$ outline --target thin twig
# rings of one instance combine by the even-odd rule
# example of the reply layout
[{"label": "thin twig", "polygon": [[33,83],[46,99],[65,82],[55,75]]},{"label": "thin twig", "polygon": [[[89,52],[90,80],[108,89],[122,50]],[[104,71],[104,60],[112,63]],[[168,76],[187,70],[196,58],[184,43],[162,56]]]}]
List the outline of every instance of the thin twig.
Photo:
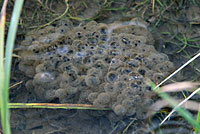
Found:
[{"label": "thin twig", "polygon": [[22,83],[23,83],[23,81],[19,81],[21,82],[18,82],[8,88],[10,89]]}]

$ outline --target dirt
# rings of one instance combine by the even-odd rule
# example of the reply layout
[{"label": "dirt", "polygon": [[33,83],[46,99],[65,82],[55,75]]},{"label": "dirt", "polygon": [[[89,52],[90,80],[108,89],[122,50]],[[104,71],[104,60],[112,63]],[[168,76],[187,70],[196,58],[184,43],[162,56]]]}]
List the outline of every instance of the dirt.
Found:
[{"label": "dirt", "polygon": [[[145,36],[146,43],[154,46],[156,50],[150,49],[150,53],[162,53],[166,54],[174,65],[174,69],[169,69],[165,75],[167,75],[173,70],[180,66],[197,53],[200,47],[199,32],[200,26],[200,1],[180,1],[167,0],[163,6],[156,1],[154,14],[152,10],[152,3],[138,0],[135,1],[127,0],[106,1],[98,0],[91,2],[87,0],[81,1],[69,1],[69,12],[60,19],[46,26],[41,28],[42,25],[52,21],[66,11],[66,3],[63,1],[48,0],[40,1],[31,0],[25,1],[17,36],[16,47],[15,53],[23,57],[21,59],[14,58],[13,63],[11,84],[23,81],[23,83],[15,87],[10,90],[10,102],[16,102],[26,103],[47,102],[54,103],[86,103],[93,104],[100,107],[108,107],[113,108],[114,112],[110,111],[77,110],[33,109],[11,109],[11,126],[13,134],[28,134],[26,133],[38,134],[121,134],[159,133],[160,129],[168,134],[173,133],[192,133],[192,127],[182,120],[177,123],[180,118],[176,116],[166,123],[166,127],[159,128],[157,114],[152,119],[138,118],[141,113],[139,106],[134,106],[138,108],[137,114],[127,114],[123,106],[120,101],[117,101],[117,105],[114,103],[115,97],[108,98],[106,94],[107,92],[100,89],[94,92],[92,87],[98,85],[93,85],[89,82],[86,82],[84,91],[89,91],[84,94],[80,91],[74,91],[65,99],[63,99],[63,92],[57,96],[54,97],[46,95],[46,91],[54,88],[48,83],[48,89],[41,89],[42,84],[47,84],[50,77],[44,80],[45,82],[41,84],[42,79],[37,80],[40,72],[35,72],[35,67],[45,63],[49,57],[47,57],[38,62],[39,55],[44,53],[48,45],[38,46],[29,41],[33,39],[42,43],[42,38],[46,39],[49,37],[54,40],[51,42],[56,42],[70,31],[72,36],[75,32],[74,28],[79,30],[89,23],[92,27],[92,21],[96,21],[97,25],[102,24],[107,27],[118,24],[129,22],[134,18],[140,18],[147,28],[147,33],[138,35],[136,30],[136,35],[142,37],[143,41]],[[195,62],[183,69],[178,75],[173,78],[177,81],[190,80],[199,80],[199,61],[199,57]],[[63,18],[69,20],[68,26],[64,28],[64,35],[50,35],[50,33],[56,33],[64,27],[65,23],[62,23]],[[128,33],[128,31],[123,31],[126,27],[119,28],[116,33],[118,37],[122,33]],[[63,71],[49,68],[44,72],[60,72],[62,75]],[[13,2],[9,2],[8,16],[12,10]],[[55,89],[62,89],[59,79],[54,84],[60,85]],[[33,48],[39,49],[39,53],[35,54]],[[145,97],[141,96],[142,101],[148,101]],[[100,80],[100,83],[110,82],[106,80]],[[98,29],[98,26],[94,26],[91,31]],[[85,72],[79,72],[82,78]],[[35,84],[26,84],[30,80]],[[39,28],[40,33],[33,32]],[[53,54],[54,60],[57,60],[55,54]],[[64,90],[64,92],[69,94],[69,90]],[[98,95],[95,100],[92,95]],[[84,98],[89,98],[89,93],[91,99],[87,100]],[[67,78],[68,84],[71,79]],[[198,97],[193,98],[198,101]],[[45,55],[40,56],[45,58]],[[150,121],[153,120],[153,125]],[[128,39],[131,39],[129,35]],[[85,90],[89,88],[91,90]]]}]

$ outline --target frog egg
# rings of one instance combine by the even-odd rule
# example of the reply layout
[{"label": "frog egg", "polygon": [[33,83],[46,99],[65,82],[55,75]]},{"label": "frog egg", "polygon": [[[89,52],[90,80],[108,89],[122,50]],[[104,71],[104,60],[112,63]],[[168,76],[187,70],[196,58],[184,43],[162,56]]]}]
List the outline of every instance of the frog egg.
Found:
[{"label": "frog egg", "polygon": [[54,80],[55,80],[55,78],[51,73],[47,72],[40,72],[42,73],[37,73],[34,77],[34,81],[33,79],[34,84],[37,84],[42,85],[48,83],[49,83]]},{"label": "frog egg", "polygon": [[130,82],[129,83],[129,87],[136,91],[139,91],[143,88],[134,81]]},{"label": "frog egg", "polygon": [[95,101],[94,99],[93,105],[97,107],[103,108],[107,106],[102,104],[101,103],[97,98]]},{"label": "frog egg", "polygon": [[85,52],[76,52],[73,56],[73,58],[81,60],[79,59],[81,59],[85,57],[86,56]]},{"label": "frog egg", "polygon": [[66,56],[62,56],[61,60],[62,58],[61,62],[62,61],[65,63],[70,63],[72,59],[72,58],[65,55]]},{"label": "frog egg", "polygon": [[35,71],[34,66],[26,66],[28,67],[24,70],[22,70],[26,72],[25,73],[27,76],[32,78],[35,74]]},{"label": "frog egg", "polygon": [[57,70],[58,67],[62,62],[59,61],[59,59],[55,58],[51,60],[46,60],[45,64],[44,65],[44,66],[46,70],[51,71]]},{"label": "frog egg", "polygon": [[92,104],[94,101],[97,97],[99,93],[97,92],[93,92],[88,95],[88,99]]},{"label": "frog egg", "polygon": [[118,42],[112,41],[110,44],[111,49],[119,49],[120,48],[120,44]]},{"label": "frog egg", "polygon": [[144,66],[151,70],[152,70],[152,66],[153,68],[152,64],[148,58],[143,58],[141,61],[142,66]]},{"label": "frog egg", "polygon": [[134,102],[135,101],[127,98],[122,101],[122,105],[127,109],[129,109],[129,108],[134,106],[135,104],[136,103],[138,102]]},{"label": "frog egg", "polygon": [[78,28],[79,28],[81,29],[76,29],[75,34],[75,38],[80,39],[82,39],[85,35],[83,29],[82,30],[79,26]]},{"label": "frog egg", "polygon": [[159,62],[164,62],[169,60],[168,56],[166,54],[160,53],[159,52],[158,57]]},{"label": "frog egg", "polygon": [[28,46],[28,51],[36,52],[40,52],[39,51],[41,47],[41,46],[40,42],[36,41],[33,41],[32,45]]},{"label": "frog egg", "polygon": [[105,50],[101,48],[97,48],[95,51],[96,54],[103,55],[105,54]]},{"label": "frog egg", "polygon": [[92,38],[93,37],[97,39],[100,37],[100,33],[98,31],[94,31],[92,34]]},{"label": "frog egg", "polygon": [[43,37],[41,37],[37,40],[41,43],[44,43],[49,44],[53,41],[52,38],[51,38],[47,36]]},{"label": "frog egg", "polygon": [[87,39],[87,43],[90,45],[96,45],[98,42],[98,38],[94,37],[90,37]]},{"label": "frog egg", "polygon": [[172,70],[174,67],[173,63],[169,61],[165,61],[165,62],[160,63],[155,66],[155,70],[162,73],[164,72],[168,72],[172,71]]},{"label": "frog egg", "polygon": [[41,48],[41,43],[48,44],[52,43],[56,41],[57,41],[58,38],[61,37],[62,34],[60,33],[50,33],[45,36],[40,36],[38,40],[40,42],[40,46]]},{"label": "frog egg", "polygon": [[78,78],[78,72],[76,68],[73,68],[69,70],[63,73],[63,76],[66,76],[64,77],[63,78],[69,82],[75,82]]},{"label": "frog egg", "polygon": [[68,71],[74,68],[75,67],[71,64],[65,62],[61,64],[58,68],[59,71],[62,72]]},{"label": "frog egg", "polygon": [[69,19],[63,18],[65,19],[62,19],[58,21],[55,21],[57,22],[52,25],[56,25],[58,27],[66,27],[70,28],[74,25],[72,23]]},{"label": "frog egg", "polygon": [[56,49],[56,53],[62,56],[63,55],[65,55],[68,51],[68,46],[66,45],[63,46]]},{"label": "frog egg", "polygon": [[118,77],[118,72],[114,71],[109,71],[111,72],[107,73],[106,78],[107,81],[112,83],[113,82],[117,81],[119,76]]},{"label": "frog egg", "polygon": [[165,76],[161,73],[154,73],[153,76],[153,81],[156,83],[158,83],[162,81],[164,77]]},{"label": "frog egg", "polygon": [[110,65],[109,66],[110,69],[116,69],[121,66],[123,66],[123,62],[119,59],[117,58],[113,58],[111,61]]},{"label": "frog egg", "polygon": [[75,40],[74,40],[72,45],[76,48],[79,49],[80,49],[80,45],[81,46],[84,44],[81,40],[77,39]]},{"label": "frog egg", "polygon": [[120,40],[123,45],[130,45],[130,43],[131,43],[129,39],[125,37],[122,37],[121,40]]},{"label": "frog egg", "polygon": [[97,29],[98,29],[99,33],[102,34],[107,34],[108,32],[108,26],[106,24],[100,23]]},{"label": "frog egg", "polygon": [[102,70],[97,69],[93,67],[94,68],[89,69],[87,72],[88,75],[90,75],[98,77],[101,79],[103,77],[103,73]]},{"label": "frog egg", "polygon": [[78,92],[78,88],[77,87],[73,87],[69,85],[66,85],[66,89],[65,89],[67,94],[72,95],[77,93]]},{"label": "frog egg", "polygon": [[119,92],[122,92],[124,88],[125,89],[127,87],[127,83],[123,81],[118,81],[114,83],[114,89]]},{"label": "frog egg", "polygon": [[82,63],[86,65],[86,66],[90,66],[92,64],[91,57],[87,56],[82,60]]},{"label": "frog egg", "polygon": [[132,74],[128,75],[128,80],[131,81],[135,81],[139,79],[140,77],[136,74]]},{"label": "frog egg", "polygon": [[67,55],[72,56],[74,55],[76,51],[72,48],[70,48],[67,53]]},{"label": "frog egg", "polygon": [[86,85],[89,87],[94,87],[99,85],[100,83],[100,82],[99,78],[95,76],[89,75],[90,76],[86,76],[85,79]]},{"label": "frog egg", "polygon": [[35,69],[36,71],[36,73],[44,72],[46,70],[44,66],[44,64],[40,64],[38,65],[37,65]]},{"label": "frog egg", "polygon": [[133,99],[134,97],[137,93],[138,92],[133,89],[129,87],[128,87],[122,91],[122,93],[125,97],[126,98]]},{"label": "frog egg", "polygon": [[115,93],[116,92],[114,87],[113,83],[107,83],[104,85],[104,89],[106,93]]},{"label": "frog egg", "polygon": [[146,58],[143,53],[137,53],[137,55],[133,58],[140,61],[141,61],[145,58]]},{"label": "frog egg", "polygon": [[116,56],[121,55],[121,51],[119,50],[112,49],[107,52],[108,55],[113,57]]},{"label": "frog egg", "polygon": [[119,101],[121,103],[125,98],[124,94],[118,94],[116,99],[118,103]]},{"label": "frog egg", "polygon": [[151,53],[147,58],[151,66],[154,66],[159,63],[159,55],[154,53]]},{"label": "frog egg", "polygon": [[25,85],[26,89],[31,90],[34,88],[33,81],[34,80],[28,80]]},{"label": "frog egg", "polygon": [[109,39],[108,35],[102,35],[101,34],[100,39],[102,42],[107,42]]},{"label": "frog egg", "polygon": [[89,47],[87,43],[84,42],[79,40],[75,40],[73,43],[73,44],[78,51],[80,52],[84,51]]},{"label": "frog egg", "polygon": [[129,67],[134,68],[139,66],[140,65],[140,61],[135,59],[132,59],[128,61],[127,64]]},{"label": "frog egg", "polygon": [[145,76],[146,73],[148,73],[148,69],[144,67],[140,67],[136,69],[138,70],[137,71],[140,75]]},{"label": "frog egg", "polygon": [[41,99],[44,99],[46,94],[49,90],[47,92],[46,89],[40,86],[38,86],[34,85],[35,89],[34,87],[33,90],[36,96]]},{"label": "frog egg", "polygon": [[[90,27],[95,28],[96,28],[98,24],[96,21],[91,21],[89,22],[85,25],[83,27],[84,30],[90,30],[92,28]],[[94,30],[93,28],[92,30]]]},{"label": "frog egg", "polygon": [[63,99],[64,99],[64,98],[67,94],[66,90],[61,88],[59,90],[58,88],[55,92],[55,97],[59,98],[60,100],[60,98]]},{"label": "frog egg", "polygon": [[130,80],[130,77],[127,75],[122,75],[119,77],[119,81],[123,81],[126,82]]},{"label": "frog egg", "polygon": [[96,54],[92,56],[91,57],[91,62],[94,63],[98,60],[102,58],[102,56],[97,54]]},{"label": "frog egg", "polygon": [[142,96],[144,93],[143,92],[143,88],[138,84],[134,82],[130,82],[129,85],[129,86],[133,91],[134,89],[135,94]]},{"label": "frog egg", "polygon": [[131,73],[132,73],[132,69],[128,67],[121,67],[117,69],[118,72],[123,75],[127,75]]},{"label": "frog egg", "polygon": [[137,107],[133,106],[129,108],[128,107],[126,114],[126,116],[132,116],[136,114],[136,108]]},{"label": "frog egg", "polygon": [[99,70],[103,70],[101,71],[105,72],[105,69],[106,71],[108,66],[104,61],[100,59],[96,61],[93,65],[93,67]]},{"label": "frog egg", "polygon": [[115,106],[113,110],[114,110],[115,114],[117,114],[119,116],[124,116],[125,115],[127,111],[124,106],[123,106],[119,104],[116,106]]},{"label": "frog egg", "polygon": [[85,52],[86,54],[86,56],[91,56],[91,58],[94,54],[95,56],[95,52],[91,50],[88,48],[87,48]]},{"label": "frog egg", "polygon": [[107,64],[110,64],[112,59],[112,58],[106,55],[106,56],[103,57],[103,61]]},{"label": "frog egg", "polygon": [[131,98],[130,99],[135,102],[138,102],[135,104],[139,104],[142,103],[143,100],[142,100],[141,96],[137,95],[136,95]]},{"label": "frog egg", "polygon": [[56,28],[56,33],[65,34],[68,32],[68,28],[64,27],[66,26],[63,26]]},{"label": "frog egg", "polygon": [[151,53],[155,53],[156,51],[154,47],[154,46],[151,45],[141,44],[140,47],[138,47],[137,51],[141,53],[145,53],[145,55],[149,55]]},{"label": "frog egg", "polygon": [[98,100],[100,104],[105,105],[109,103],[111,99],[109,94],[108,94],[104,92],[105,93],[100,93],[97,98],[97,100]]},{"label": "frog egg", "polygon": [[46,98],[49,102],[50,101],[56,98],[55,93],[56,90],[50,90],[46,91],[45,96],[45,100]]},{"label": "frog egg", "polygon": [[142,40],[143,38],[139,36],[136,37],[138,38],[131,41],[131,45],[132,47],[137,49],[138,51],[142,52],[141,48],[143,48],[145,46],[146,48],[147,45],[143,45],[146,43]]},{"label": "frog egg", "polygon": [[65,36],[58,41],[57,44],[59,46],[65,45],[72,46],[73,40],[73,36],[72,38],[70,34],[66,35],[68,36]]}]

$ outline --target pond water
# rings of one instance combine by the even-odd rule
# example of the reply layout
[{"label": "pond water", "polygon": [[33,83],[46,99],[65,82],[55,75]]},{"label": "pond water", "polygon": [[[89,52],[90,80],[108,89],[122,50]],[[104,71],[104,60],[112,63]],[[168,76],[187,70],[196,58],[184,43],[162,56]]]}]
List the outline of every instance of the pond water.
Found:
[{"label": "pond water", "polygon": [[[39,134],[137,134],[162,133],[167,134],[182,133],[186,134],[193,133],[192,126],[177,115],[172,116],[171,120],[166,122],[162,127],[158,125],[165,116],[169,109],[164,109],[155,114],[150,117],[147,117],[148,108],[159,99],[146,83],[148,79],[157,84],[198,52],[200,47],[200,2],[196,0],[190,1],[180,1],[167,0],[163,3],[156,1],[153,9],[151,1],[131,0],[78,0],[70,1],[66,4],[64,1],[46,0],[40,1],[31,0],[25,1],[21,17],[23,21],[23,25],[19,25],[15,49],[14,53],[18,55],[22,58],[14,58],[13,64],[11,84],[21,81],[24,82],[11,90],[10,97],[10,102],[31,103],[89,104],[99,108],[110,108],[110,110],[80,110],[44,109],[11,109],[11,126],[13,134],[26,134],[30,133]],[[195,80],[199,80],[199,65],[199,58],[184,69],[178,74],[172,78],[174,81]],[[43,27],[43,25],[53,20],[65,11],[69,7],[68,12],[61,18]],[[177,98],[184,98],[183,94],[171,94]],[[10,3],[8,13],[12,8],[12,3]],[[199,96],[196,96],[195,101],[199,101]]]}]

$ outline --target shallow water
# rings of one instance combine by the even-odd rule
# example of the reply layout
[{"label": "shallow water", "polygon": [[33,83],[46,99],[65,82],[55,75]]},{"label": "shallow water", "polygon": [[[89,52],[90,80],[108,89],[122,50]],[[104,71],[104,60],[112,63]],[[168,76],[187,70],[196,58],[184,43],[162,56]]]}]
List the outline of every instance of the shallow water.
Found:
[{"label": "shallow water", "polygon": [[[113,89],[111,86],[115,84],[115,80],[136,82],[138,83],[125,83],[125,85],[129,85],[134,89],[141,85],[144,77],[150,78],[155,82],[159,82],[159,77],[164,77],[170,73],[170,69],[164,74],[153,69],[159,62],[153,57],[160,57],[159,61],[166,62],[166,56],[160,53],[167,54],[175,69],[185,62],[189,57],[194,55],[199,49],[198,45],[200,40],[190,41],[200,36],[199,29],[200,16],[197,11],[196,5],[200,5],[200,3],[184,2],[176,3],[172,4],[170,0],[165,3],[167,5],[173,4],[167,9],[163,10],[157,2],[154,15],[151,9],[151,3],[140,4],[140,0],[135,2],[123,0],[113,1],[109,6],[109,0],[106,4],[105,1],[97,0],[88,4],[88,0],[84,0],[84,4],[94,7],[75,7],[82,2],[76,1],[69,1],[70,12],[74,17],[85,18],[95,18],[97,25],[108,26],[107,30],[100,30],[100,36],[101,38],[97,40],[93,38],[99,36],[99,34],[90,35],[84,35],[83,41],[87,36],[92,37],[88,40],[91,45],[85,45],[80,44],[81,47],[76,47],[75,51],[70,45],[61,45],[63,42],[58,39],[72,30],[70,38],[66,40],[68,44],[72,43],[78,46],[80,42],[76,42],[70,39],[75,39],[79,38],[82,33],[77,27],[83,28],[85,27],[90,29],[87,31],[94,31],[98,26],[87,21],[78,21],[68,18],[70,23],[60,20],[52,24],[53,27],[35,34],[29,27],[35,25],[39,25],[44,24],[53,19],[54,17],[51,13],[61,14],[65,10],[65,5],[61,2],[48,1],[45,8],[35,1],[26,1],[24,7],[22,14],[25,25],[19,27],[19,31],[18,39],[22,36],[26,36],[26,41],[17,41],[16,51],[23,59],[14,59],[12,83],[24,80],[24,83],[16,87],[11,94],[10,102],[40,102],[63,103],[87,103],[102,107],[108,107],[112,108],[114,112],[108,111],[70,110],[57,110],[37,109],[17,110],[13,109],[11,112],[11,127],[14,134],[22,133],[49,134],[63,134],[67,133],[78,134],[95,134],[120,134],[124,132],[128,134],[145,133],[159,133],[163,130],[166,133],[192,133],[191,126],[184,122],[177,125],[180,119],[174,118],[167,125],[160,128],[156,127],[152,129],[152,126],[158,126],[160,115],[153,118],[154,125],[144,119],[145,115],[144,108],[139,109],[145,100],[141,92],[127,92],[131,97],[137,94],[134,99],[139,106],[128,107],[133,111],[129,113],[122,106],[132,105],[122,95],[117,98],[112,96],[110,101],[104,93],[104,87],[103,82],[108,80],[109,85],[109,90],[105,89],[105,94],[116,88],[116,84]],[[113,56],[104,60],[109,64],[105,68],[112,73],[103,81],[106,70],[91,70],[92,77],[85,78],[87,68],[87,64],[103,58],[101,57],[105,52]],[[173,79],[177,81],[199,79],[199,74],[198,70],[199,64],[199,59],[191,66],[189,66]],[[125,63],[130,66],[139,66],[137,60],[141,60],[142,56],[146,57],[142,62],[144,67],[133,70],[127,67],[119,70],[126,75],[120,75],[115,73],[117,68],[124,66]],[[149,44],[134,50],[130,49],[133,47],[125,47],[125,51],[119,44],[119,40],[115,38],[119,36],[123,36],[121,42],[127,45],[132,44]],[[52,95],[56,89],[66,87],[66,83],[68,88],[67,91],[68,95],[61,90],[57,90],[57,97]],[[60,75],[64,72],[62,66],[66,69],[73,68],[68,74]],[[188,44],[183,50],[184,42],[181,38],[187,37]],[[90,59],[87,58],[97,52],[101,56]],[[70,54],[74,62],[75,66],[65,66],[71,62]],[[122,33],[130,33],[138,36],[137,39],[132,39],[134,37]],[[73,86],[63,81],[63,77],[72,82]],[[42,7],[35,11],[30,5]],[[100,46],[96,46],[96,42],[100,40],[103,42]],[[86,63],[84,67],[79,63],[82,59]],[[144,71],[147,67],[149,71],[143,78]],[[151,98],[148,105],[157,99]],[[139,55],[138,52],[144,51],[145,55]],[[101,62],[95,65],[103,68]],[[32,14],[33,18],[28,17],[26,14]],[[95,102],[94,99],[95,95],[99,95]],[[195,5],[194,11],[189,10]],[[61,60],[58,57],[67,56]],[[98,83],[103,83],[95,89]],[[105,105],[99,104],[99,101],[106,104]],[[120,10],[121,7],[127,8],[124,10]],[[149,89],[147,85],[143,90]],[[38,13],[33,15],[33,10]],[[158,13],[162,10],[162,16]],[[125,57],[131,57],[128,61]],[[66,65],[60,65],[65,61]],[[188,75],[188,69],[192,75]],[[30,84],[30,80],[33,80],[33,84]],[[157,49],[155,51],[151,44]],[[192,19],[188,13],[194,17]],[[77,34],[73,29],[77,29]],[[111,95],[116,96],[116,92]],[[92,50],[87,51],[88,47]],[[110,10],[115,8],[119,10]],[[176,10],[180,12],[175,14]],[[162,70],[157,67],[156,70]],[[53,12],[47,8],[54,10]],[[27,36],[26,32],[30,32]],[[122,89],[124,83],[121,84]],[[60,63],[54,61],[61,61]],[[48,69],[44,68],[45,65]],[[140,72],[139,75],[136,71]],[[183,22],[182,20],[188,20]],[[116,101],[118,106],[114,102]],[[81,81],[88,80],[84,82]]]}]

